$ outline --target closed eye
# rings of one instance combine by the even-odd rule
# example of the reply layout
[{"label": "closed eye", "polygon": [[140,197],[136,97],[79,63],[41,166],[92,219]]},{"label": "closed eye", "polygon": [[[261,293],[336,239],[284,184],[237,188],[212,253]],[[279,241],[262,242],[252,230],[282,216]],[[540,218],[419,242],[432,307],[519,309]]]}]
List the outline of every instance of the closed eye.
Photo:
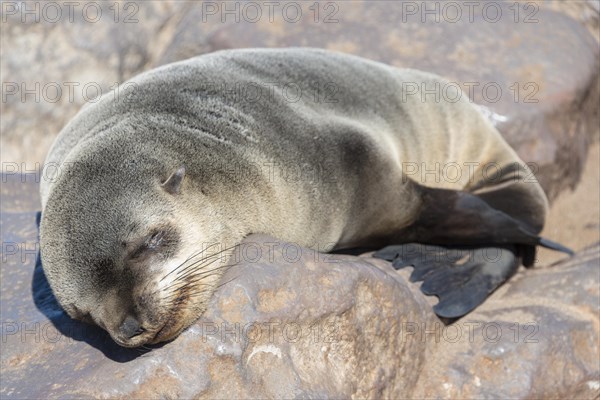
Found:
[{"label": "closed eye", "polygon": [[160,230],[153,233],[145,238],[142,243],[135,248],[129,255],[129,259],[136,259],[147,253],[149,251],[155,251],[159,249],[166,241],[165,239],[166,235],[165,231]]},{"label": "closed eye", "polygon": [[165,237],[165,232],[163,231],[158,231],[153,234],[147,240],[144,244],[144,246],[148,249],[155,249],[160,246],[163,242]]},{"label": "closed eye", "polygon": [[130,242],[129,246],[125,246],[130,249],[126,256],[126,259],[134,261],[150,256],[156,255],[165,258],[169,257],[177,248],[178,232],[172,228],[163,226],[150,231],[153,232],[143,237],[136,241]]}]

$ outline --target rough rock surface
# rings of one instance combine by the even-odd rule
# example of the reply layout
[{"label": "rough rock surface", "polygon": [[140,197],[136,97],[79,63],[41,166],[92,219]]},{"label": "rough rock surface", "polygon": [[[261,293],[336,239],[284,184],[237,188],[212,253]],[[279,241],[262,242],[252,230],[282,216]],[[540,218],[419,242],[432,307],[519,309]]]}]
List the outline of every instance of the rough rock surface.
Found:
[{"label": "rough rock surface", "polygon": [[[565,245],[576,251],[581,250],[595,243],[600,243],[600,201],[600,143],[596,143],[590,147],[588,159],[585,166],[581,182],[573,192],[562,192],[551,206],[546,225],[542,232],[542,236],[546,237]],[[536,265],[548,265],[564,257],[564,255],[547,249],[539,249]]]},{"label": "rough rock surface", "polygon": [[[595,398],[600,395],[599,300],[600,247],[595,246],[582,252],[575,258],[541,269],[523,271],[492,295],[484,305],[446,329],[449,340],[437,347],[428,346],[426,359],[436,359],[422,371],[417,389],[413,393],[416,398],[444,397],[449,398],[538,398],[550,399]],[[442,389],[432,386],[431,382],[440,382]],[[455,341],[457,332],[462,333]],[[433,341],[431,335],[426,340]]]},{"label": "rough rock surface", "polygon": [[324,255],[293,246],[267,244],[277,240],[258,236],[247,239],[242,263],[229,271],[204,316],[176,340],[150,350],[119,348],[102,330],[70,320],[57,305],[36,262],[36,234],[37,184],[31,175],[24,184],[16,174],[3,179],[1,219],[3,239],[1,277],[2,380],[0,394],[4,398],[191,398],[305,397],[330,398],[592,398],[600,395],[599,246],[592,247],[575,258],[544,269],[523,271],[468,317],[446,328],[431,312],[432,298],[425,297],[406,278],[409,271],[396,272],[386,262],[363,256]]},{"label": "rough rock surface", "polygon": [[38,1],[3,2],[2,8],[0,69],[2,73],[2,115],[1,122],[3,171],[14,171],[15,162],[20,172],[30,172],[45,160],[45,156],[57,134],[68,121],[84,104],[97,101],[97,96],[108,93],[114,87],[153,64],[171,39],[179,10],[183,2],[92,2],[91,6],[83,2],[54,2],[50,6]]}]

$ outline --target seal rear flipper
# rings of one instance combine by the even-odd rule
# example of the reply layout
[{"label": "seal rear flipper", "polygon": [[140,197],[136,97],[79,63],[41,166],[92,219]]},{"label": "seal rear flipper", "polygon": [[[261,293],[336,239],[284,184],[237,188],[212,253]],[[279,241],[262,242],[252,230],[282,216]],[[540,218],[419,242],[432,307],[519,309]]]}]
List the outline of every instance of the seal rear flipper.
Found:
[{"label": "seal rear flipper", "polygon": [[[511,245],[516,244],[522,247],[531,246],[540,246],[570,254],[574,254],[571,250],[559,244],[538,236],[539,229],[511,214],[508,207],[503,211],[491,206],[486,199],[474,194],[461,191],[431,188],[418,185],[418,189],[422,195],[422,203],[419,216],[412,224],[401,231],[397,236],[403,243],[412,242],[447,245],[461,244],[466,245]],[[525,199],[516,197],[512,207],[518,208]],[[507,196],[512,194],[503,190],[496,191],[496,196]],[[523,259],[529,261],[531,255]]]},{"label": "seal rear flipper", "polygon": [[388,246],[374,254],[375,257],[391,261],[395,269],[399,269],[409,266],[415,267],[410,277],[411,282],[422,281],[421,291],[427,295],[436,295],[439,299],[439,303],[432,308],[438,316],[445,318],[458,318],[468,313],[482,303],[488,296],[517,271],[519,264],[519,259],[514,246],[481,247],[463,246],[441,246],[410,243],[401,245]]}]

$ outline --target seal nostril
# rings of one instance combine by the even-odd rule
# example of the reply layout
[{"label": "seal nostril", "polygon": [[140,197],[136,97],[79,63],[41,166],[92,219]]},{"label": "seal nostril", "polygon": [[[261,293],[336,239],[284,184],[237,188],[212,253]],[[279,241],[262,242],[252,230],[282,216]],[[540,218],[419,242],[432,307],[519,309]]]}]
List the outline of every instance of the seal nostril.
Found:
[{"label": "seal nostril", "polygon": [[133,316],[127,316],[124,320],[119,329],[122,334],[126,337],[130,339],[146,331]]}]

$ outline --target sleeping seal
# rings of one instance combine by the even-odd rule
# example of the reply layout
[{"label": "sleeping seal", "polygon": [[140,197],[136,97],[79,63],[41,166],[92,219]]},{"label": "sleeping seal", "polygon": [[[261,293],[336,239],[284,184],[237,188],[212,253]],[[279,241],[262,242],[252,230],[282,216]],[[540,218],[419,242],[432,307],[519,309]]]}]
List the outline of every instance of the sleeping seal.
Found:
[{"label": "sleeping seal", "polygon": [[[63,308],[73,318],[90,321],[107,330],[118,344],[130,347],[172,339],[201,315],[226,266],[232,247],[201,248],[204,243],[237,244],[250,233],[262,233],[317,249],[328,243],[333,249],[419,242],[407,256],[406,245],[387,248],[376,254],[393,261],[396,268],[412,262],[416,279],[425,279],[426,292],[440,296],[436,311],[442,317],[457,317],[471,310],[515,271],[520,262],[531,265],[532,251],[539,244],[560,249],[559,245],[538,237],[548,208],[546,197],[529,170],[480,112],[454,87],[435,75],[408,69],[399,69],[354,56],[314,49],[249,49],[217,52],[160,67],[133,78],[122,95],[106,94],[96,103],[85,106],[61,132],[47,157],[41,191],[43,207],[40,228],[42,265],[52,289]],[[451,179],[421,179],[414,169],[448,165],[471,166],[470,173],[453,174]],[[442,83],[450,100],[423,101],[422,96],[409,95],[407,83],[431,88]],[[291,179],[277,167],[306,167],[321,173],[317,179]],[[415,259],[414,255],[443,251],[457,245],[453,256],[440,260]],[[502,249],[499,261],[487,261],[480,249]],[[493,164],[495,173],[486,172]]]}]

